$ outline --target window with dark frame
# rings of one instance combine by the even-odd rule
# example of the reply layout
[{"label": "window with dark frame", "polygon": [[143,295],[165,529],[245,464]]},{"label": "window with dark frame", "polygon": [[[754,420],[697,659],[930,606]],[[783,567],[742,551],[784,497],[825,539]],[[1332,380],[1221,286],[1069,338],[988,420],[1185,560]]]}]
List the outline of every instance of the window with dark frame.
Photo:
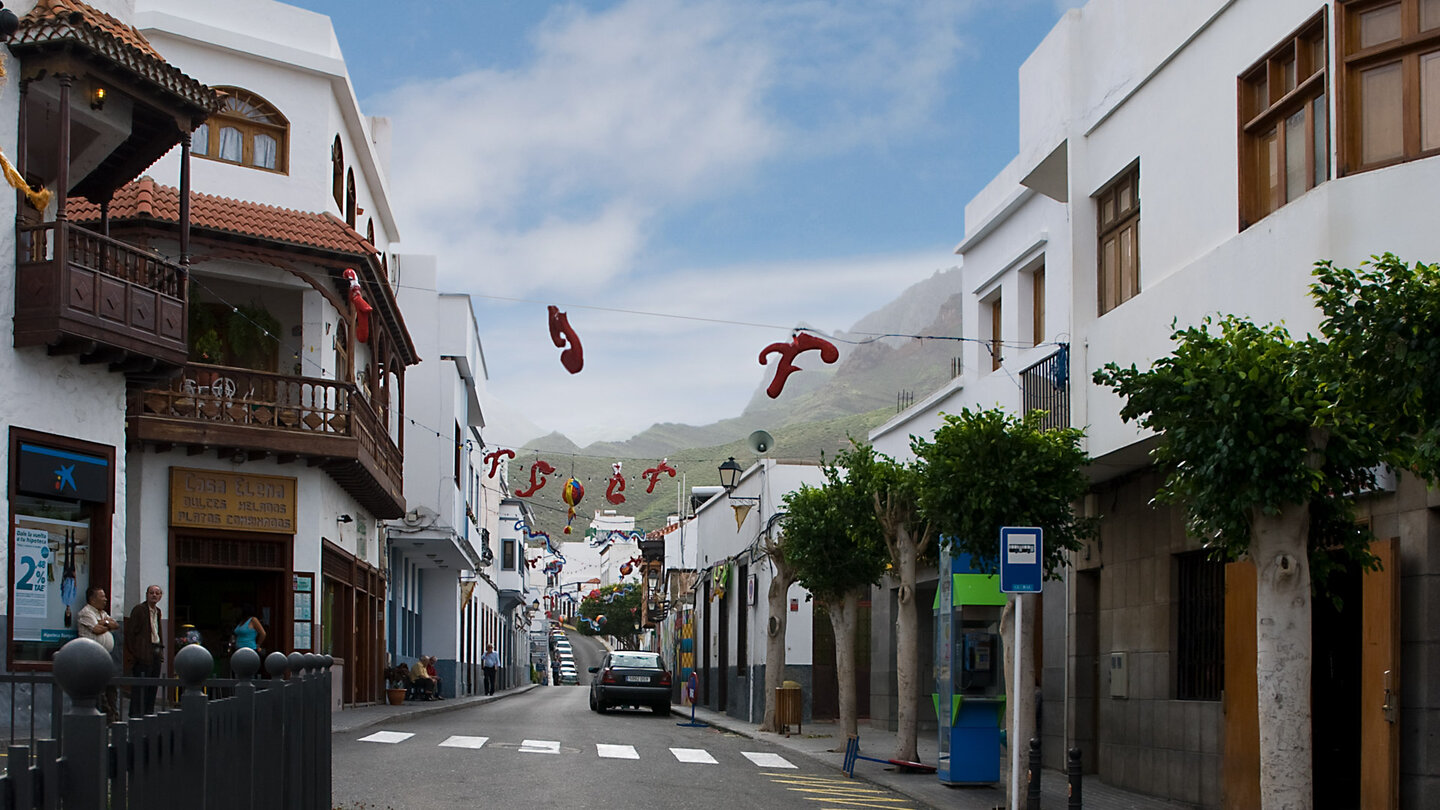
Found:
[{"label": "window with dark frame", "polygon": [[1031,273],[1032,291],[1032,344],[1037,347],[1045,342],[1045,268],[1043,264]]},{"label": "window with dark frame", "polygon": [[502,562],[501,566],[502,570],[515,570],[516,566],[516,540],[513,538],[506,538],[502,540]]},{"label": "window with dark frame", "polygon": [[990,322],[990,329],[991,335],[990,339],[991,371],[997,370],[1001,367],[1003,360],[1001,336],[1002,312],[1002,300],[998,292],[994,299],[989,302]]},{"label": "window with dark frame", "polygon": [[192,133],[192,154],[209,159],[282,173],[288,173],[288,120],[270,103],[254,93],[235,87],[216,87],[222,93],[222,106],[218,112]]},{"label": "window with dark frame", "polygon": [[1240,227],[1241,231],[1328,179],[1329,171],[1327,37],[1323,9],[1239,77],[1240,201]]},{"label": "window with dark frame", "polygon": [[1102,315],[1138,294],[1140,290],[1139,277],[1138,237],[1140,216],[1139,167],[1138,162],[1122,172],[1094,195],[1098,221],[1098,274],[1097,282],[1098,314]]},{"label": "window with dark frame", "polygon": [[1217,701],[1221,699],[1224,683],[1224,563],[1211,558],[1206,550],[1175,554],[1176,586],[1176,699]]},{"label": "window with dark frame", "polygon": [[342,143],[338,133],[334,139],[332,146],[332,194],[339,210],[344,210],[344,174],[345,170]]},{"label": "window with dark frame", "polygon": [[1338,69],[1341,75],[1337,84],[1340,174],[1366,171],[1440,153],[1440,0],[1343,0],[1337,4]]}]

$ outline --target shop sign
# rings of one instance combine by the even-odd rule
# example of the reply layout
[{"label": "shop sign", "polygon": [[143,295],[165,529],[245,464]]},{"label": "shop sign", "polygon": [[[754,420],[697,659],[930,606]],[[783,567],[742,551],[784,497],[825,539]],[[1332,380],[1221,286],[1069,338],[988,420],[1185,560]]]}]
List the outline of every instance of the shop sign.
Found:
[{"label": "shop sign", "polygon": [[241,474],[199,469],[171,468],[171,526],[182,527],[288,534],[296,534],[297,479],[293,477]]},{"label": "shop sign", "polygon": [[111,501],[111,490],[109,462],[106,458],[21,442],[17,465],[17,489],[22,493],[42,497],[103,503]]}]

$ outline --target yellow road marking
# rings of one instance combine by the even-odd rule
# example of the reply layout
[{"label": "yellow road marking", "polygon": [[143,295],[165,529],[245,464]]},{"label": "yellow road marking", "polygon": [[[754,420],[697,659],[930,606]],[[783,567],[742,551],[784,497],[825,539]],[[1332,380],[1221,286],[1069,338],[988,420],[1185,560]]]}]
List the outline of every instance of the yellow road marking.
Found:
[{"label": "yellow road marking", "polygon": [[772,783],[786,785],[787,791],[805,794],[818,794],[800,796],[805,801],[826,803],[820,810],[851,810],[855,808],[878,808],[882,810],[908,810],[914,806],[905,803],[912,800],[899,797],[886,789],[867,785],[863,787],[852,781],[789,773],[769,773]]}]

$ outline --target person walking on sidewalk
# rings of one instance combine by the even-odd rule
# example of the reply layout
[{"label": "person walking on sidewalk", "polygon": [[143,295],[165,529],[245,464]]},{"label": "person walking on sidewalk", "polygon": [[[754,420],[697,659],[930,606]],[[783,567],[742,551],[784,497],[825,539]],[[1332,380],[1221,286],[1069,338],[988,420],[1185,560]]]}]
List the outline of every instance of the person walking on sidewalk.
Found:
[{"label": "person walking on sidewalk", "polygon": [[487,644],[485,653],[482,655],[481,662],[484,679],[484,695],[494,695],[497,673],[499,666],[499,659],[494,650],[493,644]]},{"label": "person walking on sidewalk", "polygon": [[[150,585],[146,591],[146,600],[132,608],[124,629],[125,658],[130,662],[130,674],[134,677],[158,678],[161,674],[165,648],[160,635],[161,613],[158,604],[163,595],[163,590],[157,585]],[[157,687],[148,685],[131,687],[130,718],[153,714]]]}]

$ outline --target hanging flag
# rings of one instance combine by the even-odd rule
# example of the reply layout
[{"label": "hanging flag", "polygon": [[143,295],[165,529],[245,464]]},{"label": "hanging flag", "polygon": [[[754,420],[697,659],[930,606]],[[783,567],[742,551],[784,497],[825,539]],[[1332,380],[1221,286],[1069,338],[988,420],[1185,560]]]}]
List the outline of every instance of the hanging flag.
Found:
[{"label": "hanging flag", "polygon": [[374,308],[364,299],[357,273],[352,268],[346,268],[342,274],[349,282],[349,298],[356,311],[356,325],[355,336],[357,341],[361,343],[368,343],[368,337],[370,313]]}]

